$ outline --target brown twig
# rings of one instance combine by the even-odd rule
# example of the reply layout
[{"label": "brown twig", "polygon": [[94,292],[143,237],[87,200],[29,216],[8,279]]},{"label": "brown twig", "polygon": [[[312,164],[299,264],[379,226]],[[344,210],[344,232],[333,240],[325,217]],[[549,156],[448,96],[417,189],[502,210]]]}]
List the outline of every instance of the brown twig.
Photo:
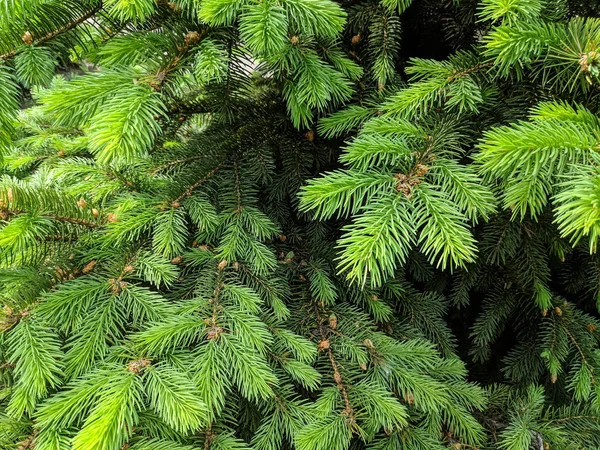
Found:
[{"label": "brown twig", "polygon": [[211,171],[195,183],[192,185],[183,193],[174,200],[173,203],[181,201],[184,197],[189,197],[193,191],[211,177],[220,170],[220,166]]}]

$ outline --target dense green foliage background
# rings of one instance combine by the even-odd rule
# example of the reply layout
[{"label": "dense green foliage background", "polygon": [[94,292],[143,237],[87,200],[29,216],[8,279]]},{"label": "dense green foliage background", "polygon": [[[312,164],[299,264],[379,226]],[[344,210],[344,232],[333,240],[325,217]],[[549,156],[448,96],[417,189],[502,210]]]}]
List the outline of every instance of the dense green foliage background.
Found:
[{"label": "dense green foliage background", "polygon": [[4,0],[0,1],[0,297],[0,446],[7,449],[72,450],[431,450],[442,449],[571,450],[600,448],[600,260],[596,253],[600,229],[600,4],[596,1],[536,0]]}]

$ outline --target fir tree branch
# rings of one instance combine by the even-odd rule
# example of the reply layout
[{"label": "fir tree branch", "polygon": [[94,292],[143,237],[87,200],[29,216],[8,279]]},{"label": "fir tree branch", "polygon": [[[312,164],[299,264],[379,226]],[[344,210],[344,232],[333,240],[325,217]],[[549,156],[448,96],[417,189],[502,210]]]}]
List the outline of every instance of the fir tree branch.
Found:
[{"label": "fir tree branch", "polygon": [[[100,11],[103,7],[102,1],[98,1],[100,2],[86,13],[77,19],[54,31],[49,33],[42,37],[37,39],[33,39],[31,42],[26,45],[38,45],[43,44],[55,38],[60,35],[69,31],[73,29],[93,16]],[[7,53],[0,55],[0,59],[6,60],[12,57],[17,53],[19,49],[15,49]]]}]

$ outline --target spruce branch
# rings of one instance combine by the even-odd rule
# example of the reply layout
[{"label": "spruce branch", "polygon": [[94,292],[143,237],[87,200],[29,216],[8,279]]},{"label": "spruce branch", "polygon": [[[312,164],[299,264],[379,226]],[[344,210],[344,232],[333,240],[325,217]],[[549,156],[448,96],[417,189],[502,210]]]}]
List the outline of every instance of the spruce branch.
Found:
[{"label": "spruce branch", "polygon": [[[26,45],[40,45],[45,43],[51,41],[62,34],[67,32],[75,28],[89,19],[103,9],[103,2],[99,0],[96,5],[84,14],[60,28],[56,30],[38,38],[34,37],[29,34],[30,37],[24,37],[23,39]],[[15,49],[11,51],[0,55],[0,59],[6,60],[12,58],[17,53],[19,49]],[[26,32],[26,34],[30,32]]]}]

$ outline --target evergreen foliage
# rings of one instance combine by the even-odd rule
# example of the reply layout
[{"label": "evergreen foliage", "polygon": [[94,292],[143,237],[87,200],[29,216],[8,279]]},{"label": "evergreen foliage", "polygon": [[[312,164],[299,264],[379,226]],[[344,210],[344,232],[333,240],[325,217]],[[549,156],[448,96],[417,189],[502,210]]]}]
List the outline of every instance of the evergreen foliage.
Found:
[{"label": "evergreen foliage", "polygon": [[571,450],[600,449],[600,171],[600,19],[600,4],[571,0],[176,0],[4,0],[0,14],[0,448],[24,450],[433,450],[440,449]]}]

